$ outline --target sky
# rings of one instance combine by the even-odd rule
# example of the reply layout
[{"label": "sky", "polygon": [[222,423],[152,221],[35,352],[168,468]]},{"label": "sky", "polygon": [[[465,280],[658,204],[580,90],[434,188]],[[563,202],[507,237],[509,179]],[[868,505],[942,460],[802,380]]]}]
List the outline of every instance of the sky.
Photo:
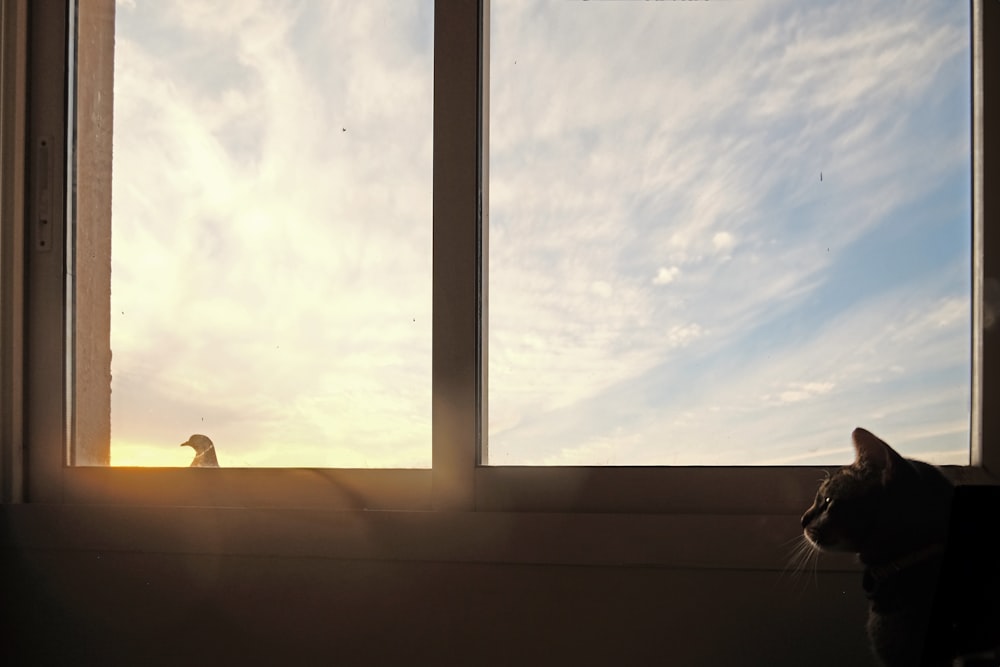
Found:
[{"label": "sky", "polygon": [[[949,0],[848,3],[760,0],[698,3],[492,0],[490,66],[488,463],[502,465],[805,465],[849,463],[851,429],[865,425],[905,454],[940,463],[967,463],[969,430],[971,201],[968,8]],[[112,294],[112,462],[116,465],[188,465],[192,452],[176,446],[196,431],[213,437],[223,466],[418,467],[430,466],[432,1],[295,2],[118,0],[116,25]]]}]

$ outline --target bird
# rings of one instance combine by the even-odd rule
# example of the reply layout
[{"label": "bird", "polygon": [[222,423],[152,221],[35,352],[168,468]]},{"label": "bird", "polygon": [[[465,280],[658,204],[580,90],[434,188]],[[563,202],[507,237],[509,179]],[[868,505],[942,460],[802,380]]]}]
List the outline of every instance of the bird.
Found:
[{"label": "bird", "polygon": [[195,452],[195,456],[189,467],[219,467],[219,464],[213,442],[207,436],[199,434],[194,434],[186,441],[180,444],[180,446],[189,446],[193,448]]}]

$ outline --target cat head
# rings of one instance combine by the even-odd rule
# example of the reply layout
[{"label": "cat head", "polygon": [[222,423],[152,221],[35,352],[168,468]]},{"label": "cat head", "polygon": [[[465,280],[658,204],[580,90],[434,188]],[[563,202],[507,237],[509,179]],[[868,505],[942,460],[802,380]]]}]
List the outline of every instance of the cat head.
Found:
[{"label": "cat head", "polygon": [[804,536],[816,549],[859,553],[863,561],[887,560],[942,537],[950,508],[951,486],[939,471],[928,464],[904,458],[883,441],[865,429],[857,428],[852,435],[856,456],[855,461],[832,474],[821,483],[813,503],[801,518]]}]

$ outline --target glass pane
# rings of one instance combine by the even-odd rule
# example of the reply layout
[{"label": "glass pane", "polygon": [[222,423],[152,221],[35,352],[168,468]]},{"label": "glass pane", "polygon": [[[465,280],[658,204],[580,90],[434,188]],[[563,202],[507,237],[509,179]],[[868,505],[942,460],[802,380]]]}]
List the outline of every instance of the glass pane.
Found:
[{"label": "glass pane", "polygon": [[867,3],[763,1],[737,3],[579,2],[493,0],[491,17],[490,166],[489,464],[681,465],[836,464],[851,461],[850,430],[864,425],[908,455],[942,463],[969,462],[971,247],[970,72],[969,7],[951,0]]},{"label": "glass pane", "polygon": [[195,451],[179,445],[195,433],[214,440],[220,464],[227,467],[427,467],[431,456],[431,236],[432,0],[286,2],[118,0],[115,20],[111,326],[111,464],[189,466]]}]

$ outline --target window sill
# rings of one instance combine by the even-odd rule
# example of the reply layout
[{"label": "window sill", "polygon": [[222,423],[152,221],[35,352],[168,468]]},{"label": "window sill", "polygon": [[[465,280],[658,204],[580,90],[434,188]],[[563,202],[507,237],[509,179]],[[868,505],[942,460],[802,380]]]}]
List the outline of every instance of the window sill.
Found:
[{"label": "window sill", "polygon": [[[415,561],[531,565],[786,571],[800,532],[797,515],[701,515],[392,511],[353,511],[35,504],[0,507],[3,526],[0,548],[19,551],[68,550],[91,552],[125,552],[306,559]],[[823,571],[849,571],[857,569],[852,555],[821,556],[817,566]]]}]

